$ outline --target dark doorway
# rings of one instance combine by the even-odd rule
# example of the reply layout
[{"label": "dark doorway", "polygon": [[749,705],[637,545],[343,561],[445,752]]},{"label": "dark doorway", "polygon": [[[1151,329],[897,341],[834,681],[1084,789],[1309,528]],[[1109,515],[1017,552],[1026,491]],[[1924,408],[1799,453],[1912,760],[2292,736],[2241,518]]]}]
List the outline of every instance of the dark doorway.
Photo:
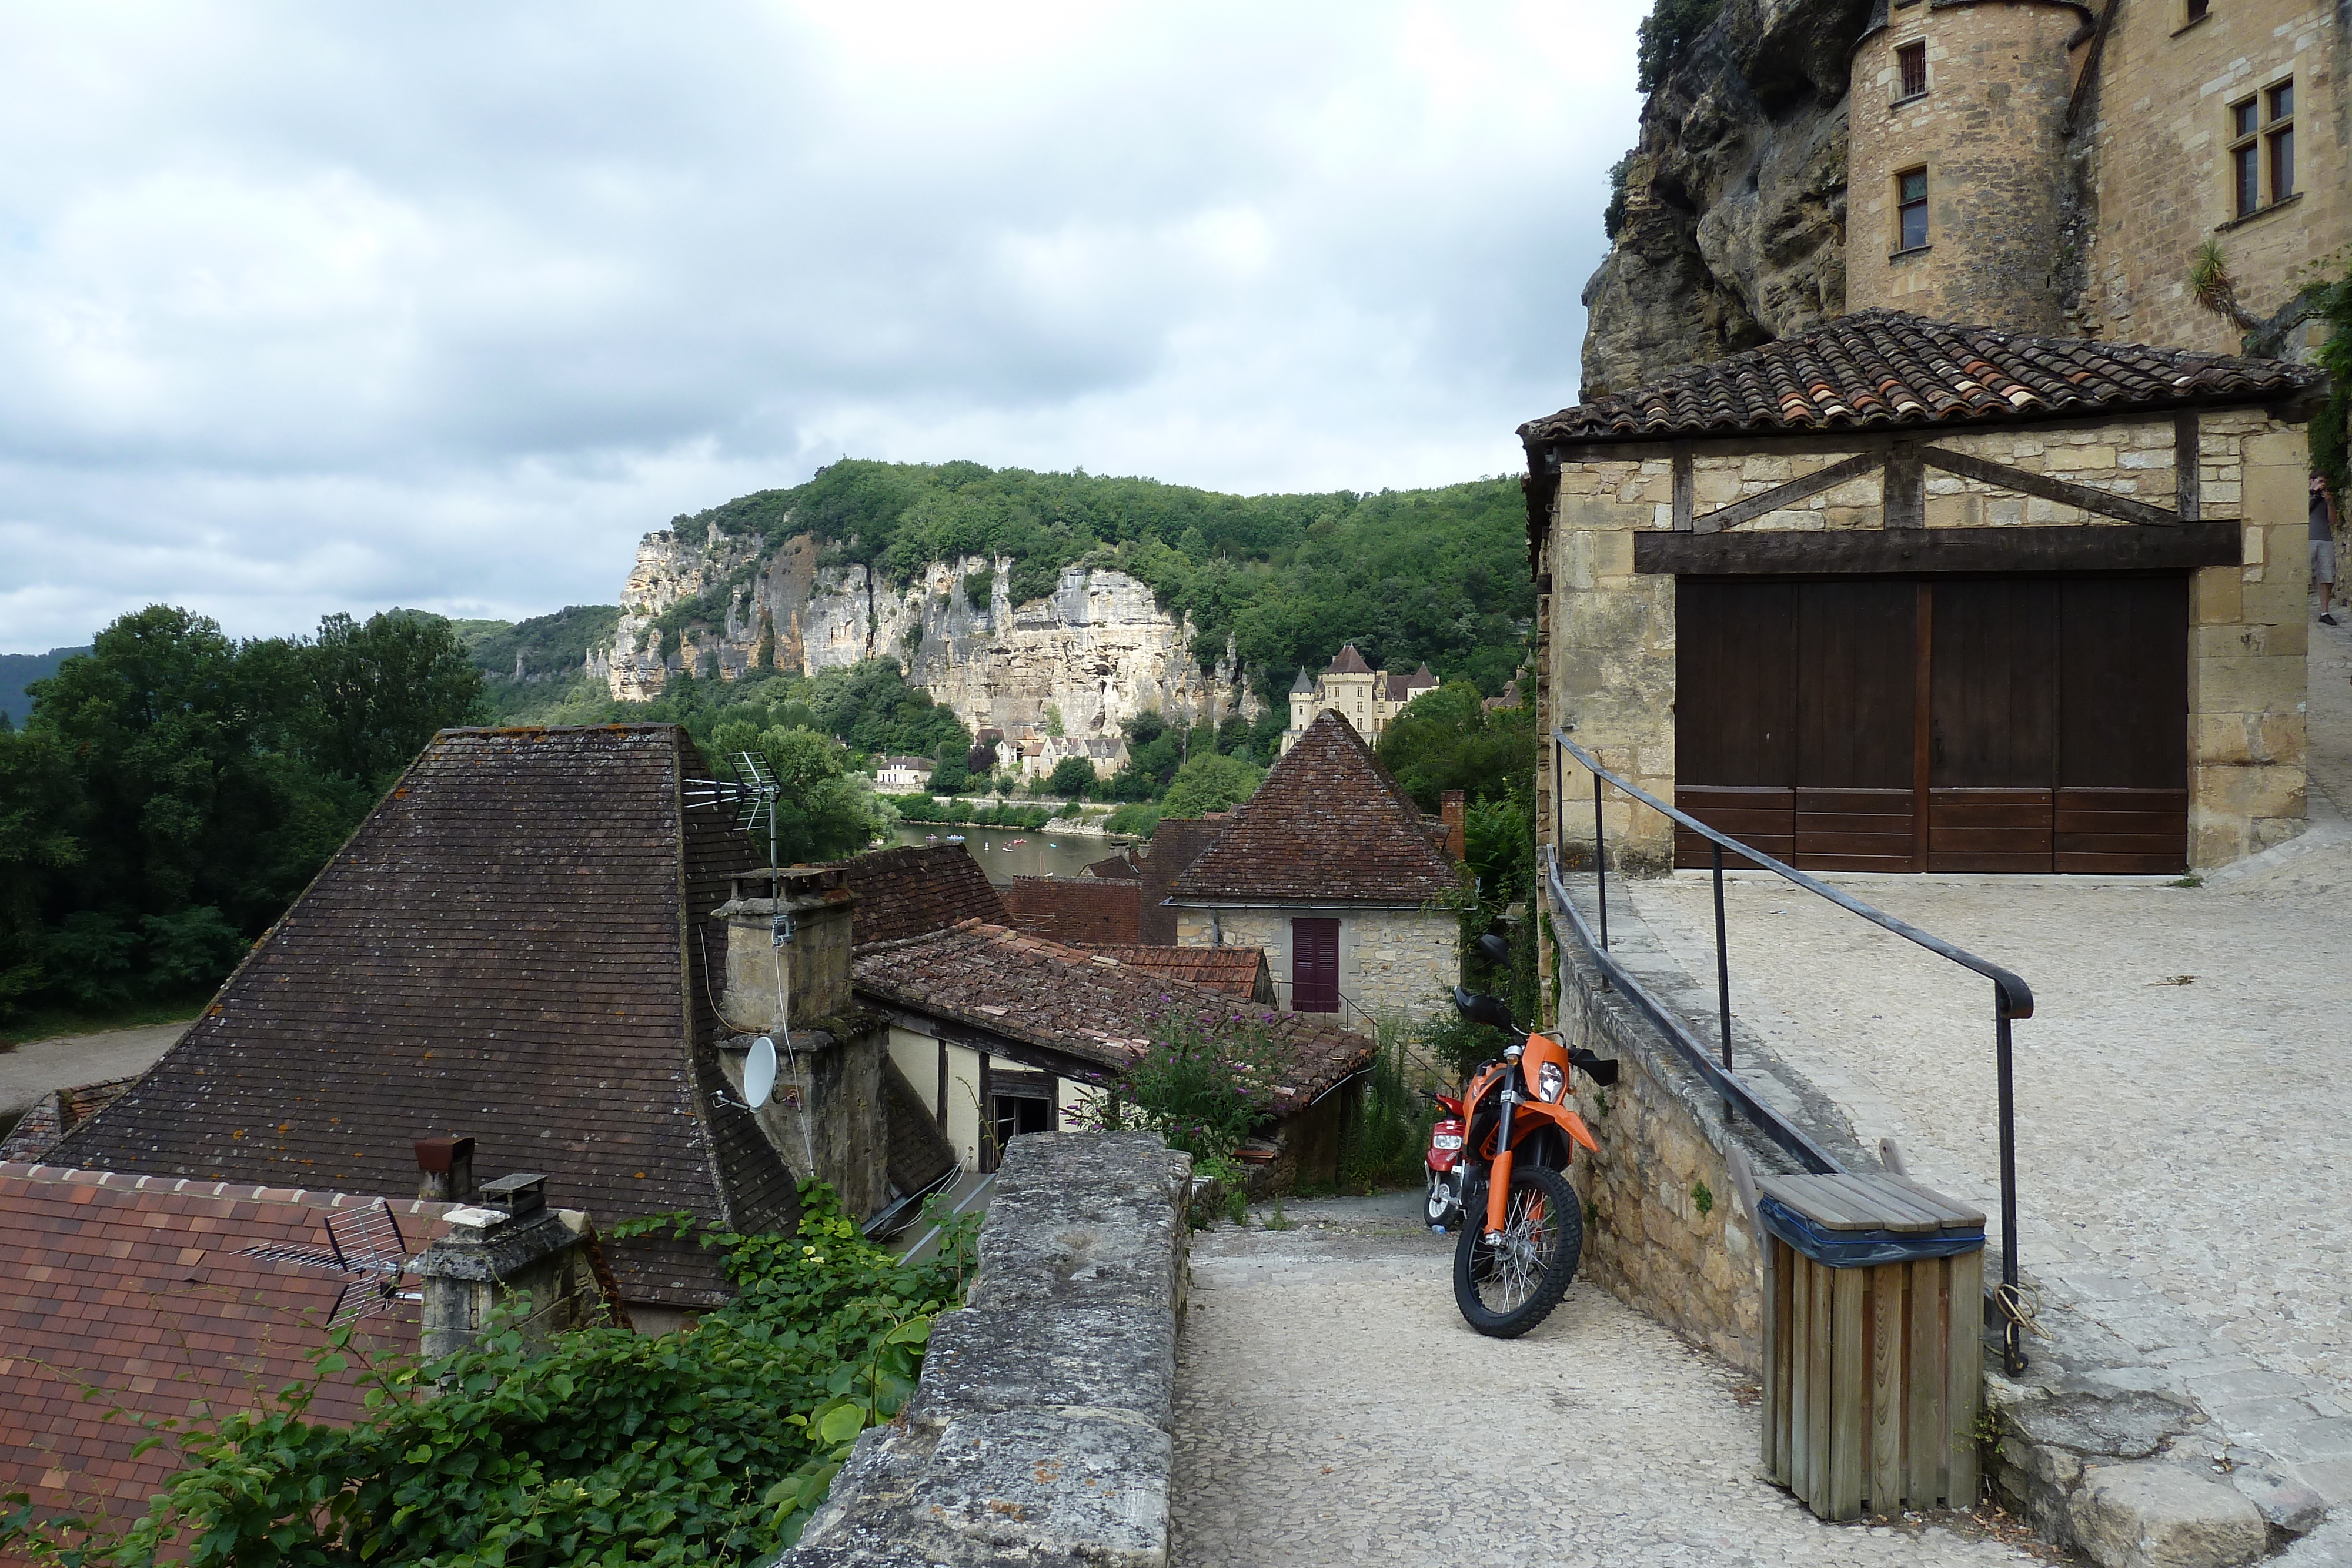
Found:
[{"label": "dark doorway", "polygon": [[1292,919],[1292,1009],[1298,1012],[1334,1013],[1339,1011],[1339,921],[1336,918],[1300,917]]},{"label": "dark doorway", "polygon": [[[1677,803],[1701,820],[1804,869],[2172,873],[2187,865],[2187,580],[2172,575],[1678,581]],[[1677,864],[1709,864],[1706,842],[1686,832],[1677,839]]]}]

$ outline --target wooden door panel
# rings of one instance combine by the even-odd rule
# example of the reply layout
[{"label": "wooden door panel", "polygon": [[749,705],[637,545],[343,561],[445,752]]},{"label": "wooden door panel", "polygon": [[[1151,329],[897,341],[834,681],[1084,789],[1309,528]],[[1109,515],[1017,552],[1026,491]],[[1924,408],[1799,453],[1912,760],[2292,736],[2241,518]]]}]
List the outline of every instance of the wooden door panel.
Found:
[{"label": "wooden door panel", "polygon": [[1704,787],[1790,787],[1794,782],[1798,587],[1791,582],[1724,582],[1693,579],[1677,582],[1675,733],[1678,779]]},{"label": "wooden door panel", "polygon": [[2187,579],[2178,576],[2067,580],[2062,584],[2061,607],[2059,768],[2055,781],[2062,789],[2095,787],[2184,790],[2187,785]]},{"label": "wooden door panel", "polygon": [[2047,788],[1939,788],[1929,791],[1929,871],[1969,873],[2047,873],[2053,869],[2054,792]]},{"label": "wooden door panel", "polygon": [[1800,592],[1796,771],[1793,782],[1801,789],[1908,789],[1914,783],[1914,723],[1916,692],[1918,591],[1912,581],[1804,582]]},{"label": "wooden door panel", "polygon": [[2056,782],[2059,585],[2055,579],[1938,580],[1932,588],[1932,656],[1929,759],[1931,787],[2047,787]]},{"label": "wooden door panel", "polygon": [[1914,869],[1915,794],[1910,789],[1801,789],[1797,791],[1794,864],[1801,869],[1906,871]]},{"label": "wooden door panel", "polygon": [[2185,789],[2062,789],[2056,792],[2056,871],[2083,874],[2178,874],[2187,869],[2189,794]]},{"label": "wooden door panel", "polygon": [[[1794,851],[1795,791],[1787,788],[1677,786],[1675,806],[1709,826],[1755,847],[1759,851],[1786,862]],[[1705,869],[1712,865],[1712,842],[1678,826],[1675,840],[1676,866]],[[1726,868],[1753,868],[1757,862],[1727,851]]]}]

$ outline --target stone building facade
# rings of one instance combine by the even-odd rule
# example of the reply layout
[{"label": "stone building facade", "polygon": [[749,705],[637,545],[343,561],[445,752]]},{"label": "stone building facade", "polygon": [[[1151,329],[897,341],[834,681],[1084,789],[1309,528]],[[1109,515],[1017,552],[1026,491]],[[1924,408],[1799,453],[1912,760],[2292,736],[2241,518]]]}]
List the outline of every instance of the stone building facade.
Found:
[{"label": "stone building facade", "polygon": [[[1769,853],[1824,869],[2174,872],[2218,867],[2299,833],[2305,816],[2305,415],[2313,377],[2283,364],[1949,328],[1890,312],[1871,312],[1522,428],[1531,463],[1530,526],[1541,591],[1539,700],[1543,732],[1564,727],[1609,768]],[[1549,746],[1539,755],[1540,837],[1590,844],[1591,777]],[[1668,820],[1612,791],[1602,808],[1612,858],[1663,868],[1679,853]],[[1893,777],[1858,777],[1874,727],[1883,730]],[[1891,662],[1857,640],[1874,615],[1885,622]],[[2151,778],[2108,777],[2117,750],[2134,751]],[[1793,696],[1756,673],[1788,668]],[[1822,595],[1823,617],[1805,619],[1804,596]]]},{"label": "stone building facade", "polygon": [[1320,675],[1311,682],[1302,666],[1289,693],[1290,723],[1281,740],[1281,751],[1287,754],[1320,714],[1327,711],[1341,713],[1370,743],[1377,745],[1388,723],[1417,696],[1441,685],[1425,663],[1412,674],[1374,671],[1352,644],[1347,644]]}]

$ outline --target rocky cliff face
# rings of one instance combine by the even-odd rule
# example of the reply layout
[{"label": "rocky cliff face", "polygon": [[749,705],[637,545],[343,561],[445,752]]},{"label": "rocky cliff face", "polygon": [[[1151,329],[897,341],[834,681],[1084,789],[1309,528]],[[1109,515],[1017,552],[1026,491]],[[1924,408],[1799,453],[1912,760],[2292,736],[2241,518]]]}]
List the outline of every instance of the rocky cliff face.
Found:
[{"label": "rocky cliff face", "polygon": [[1727,0],[1723,9],[1645,103],[1627,175],[1625,216],[1610,255],[1585,287],[1588,329],[1582,353],[1583,398],[1630,389],[1676,367],[1704,361],[1792,332],[1843,311],[1845,293],[1847,57],[1868,18],[1869,0]]},{"label": "rocky cliff face", "polygon": [[[1016,606],[1010,596],[1012,560],[974,558],[934,563],[901,588],[878,581],[864,564],[822,566],[815,538],[794,535],[761,559],[758,540],[713,531],[698,543],[665,530],[646,535],[625,586],[607,677],[614,697],[646,701],[684,668],[730,681],[775,670],[810,674],[887,655],[973,730],[995,727],[1013,738],[1046,732],[1054,709],[1069,737],[1117,736],[1125,719],[1154,708],[1174,722],[1213,722],[1236,710],[1255,717],[1259,704],[1243,686],[1231,654],[1204,675],[1193,662],[1192,622],[1161,611],[1147,585],[1119,571],[1066,567],[1051,596]],[[696,622],[666,637],[660,623],[666,612],[707,596],[714,601]],[[992,581],[985,608],[971,603],[965,580],[985,572]]]}]

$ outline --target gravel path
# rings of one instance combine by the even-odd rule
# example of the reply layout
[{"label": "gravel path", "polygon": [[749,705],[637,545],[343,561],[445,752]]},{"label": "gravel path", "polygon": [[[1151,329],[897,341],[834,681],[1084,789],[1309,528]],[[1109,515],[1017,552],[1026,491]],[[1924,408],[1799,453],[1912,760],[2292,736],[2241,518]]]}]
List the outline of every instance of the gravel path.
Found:
[{"label": "gravel path", "polygon": [[[1752,1385],[1609,1296],[1580,1281],[1544,1326],[1517,1343],[1482,1339],[1463,1325],[1451,1301],[1450,1241],[1421,1230],[1403,1199],[1293,1204],[1300,1228],[1279,1232],[1220,1228],[1193,1239],[1192,1310],[1180,1350],[1171,1561],[1178,1568],[1458,1567],[1464,1563],[1571,1565],[1679,1561],[1730,1568],[1747,1564],[1903,1564],[1919,1568],[2034,1562],[1969,1521],[1826,1526],[1757,1474],[1759,1435]],[[1509,1448],[1493,1447],[1499,1401]]]},{"label": "gravel path", "polygon": [[169,1024],[26,1041],[0,1052],[0,1120],[11,1120],[45,1092],[129,1076],[149,1069],[189,1027],[189,1019]]},{"label": "gravel path", "polygon": [[[1920,877],[1841,878],[1863,898],[2017,970],[2035,988],[2037,1016],[2016,1026],[2022,1262],[2045,1282],[2052,1310],[2085,1314],[2203,1400],[2239,1440],[2315,1465],[2305,1472],[2334,1501],[2352,1495],[2352,1242],[2347,1242],[2344,1173],[2352,1169],[2352,840],[2340,810],[2352,800],[2352,636],[2314,627],[2312,831],[2255,866],[2193,888],[2144,883]],[[1993,1204],[1996,1159],[1990,986],[1777,881],[1734,881],[1727,894],[1735,1011],[1844,1107],[1865,1144],[1893,1134],[1922,1179]],[[1703,875],[1633,884],[1627,894],[1685,969],[1713,980],[1711,893]]]}]

